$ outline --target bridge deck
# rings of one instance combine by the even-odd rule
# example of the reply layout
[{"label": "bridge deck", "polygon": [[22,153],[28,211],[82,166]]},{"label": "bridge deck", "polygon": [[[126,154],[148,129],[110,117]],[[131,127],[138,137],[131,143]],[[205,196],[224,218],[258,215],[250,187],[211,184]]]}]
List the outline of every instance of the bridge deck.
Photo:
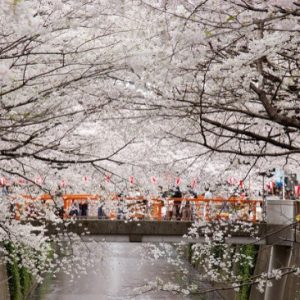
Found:
[{"label": "bridge deck", "polygon": [[[132,242],[173,242],[186,241],[191,243],[204,241],[204,235],[198,230],[198,234],[192,238],[184,238],[192,224],[191,222],[150,221],[126,222],[118,220],[76,220],[75,222],[67,225],[61,224],[59,230],[65,230],[79,234],[87,233],[86,237],[97,237],[96,240],[101,241],[103,240],[113,242],[127,241]],[[287,226],[261,223],[255,225],[256,229],[256,234],[251,233],[247,230],[233,230],[234,225],[229,225],[227,229],[229,236],[223,241],[230,244],[243,244],[254,243],[259,244],[282,245],[291,246],[296,240],[300,240],[298,232],[293,225]],[[49,223],[48,229],[49,234],[57,234],[57,224],[54,226]]]}]

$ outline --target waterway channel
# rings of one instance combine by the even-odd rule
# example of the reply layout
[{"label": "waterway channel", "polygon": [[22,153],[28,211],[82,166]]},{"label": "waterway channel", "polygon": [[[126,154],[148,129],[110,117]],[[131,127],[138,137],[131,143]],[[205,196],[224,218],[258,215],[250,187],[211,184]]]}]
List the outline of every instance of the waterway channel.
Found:
[{"label": "waterway channel", "polygon": [[[57,274],[55,278],[49,278],[39,287],[35,291],[29,300],[77,300],[81,299],[88,300],[110,300],[131,299],[144,300],[161,299],[166,300],[170,299],[174,300],[181,299],[203,299],[207,300],[214,299],[222,299],[219,295],[213,294],[197,296],[178,294],[168,291],[163,291],[153,290],[141,293],[135,289],[138,287],[144,287],[151,281],[155,281],[156,276],[167,282],[172,282],[178,284],[182,284],[181,274],[176,266],[169,263],[167,257],[161,257],[155,260],[148,253],[147,249],[144,244],[128,243],[98,243],[94,251],[98,251],[101,258],[95,263],[94,267],[87,270],[87,274],[83,275],[78,279],[71,281],[69,276],[61,272]],[[197,280],[197,273],[191,268],[188,274],[190,280]],[[173,246],[169,245],[171,252],[175,251]]]}]

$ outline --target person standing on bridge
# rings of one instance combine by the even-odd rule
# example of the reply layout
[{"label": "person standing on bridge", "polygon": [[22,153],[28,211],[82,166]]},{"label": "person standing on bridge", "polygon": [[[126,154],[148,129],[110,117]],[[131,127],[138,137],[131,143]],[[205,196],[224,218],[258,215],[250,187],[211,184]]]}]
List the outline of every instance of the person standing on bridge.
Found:
[{"label": "person standing on bridge", "polygon": [[[176,220],[180,220],[180,211],[182,196],[182,191],[181,193],[180,188],[181,187],[177,186],[175,192],[173,196],[173,198],[176,198],[176,199],[174,199],[174,204]],[[177,198],[179,199],[177,200],[176,200]]]},{"label": "person standing on bridge", "polygon": [[211,192],[209,187],[208,186],[205,190],[204,198],[207,199],[212,199],[213,197],[212,192]]},{"label": "person standing on bridge", "polygon": [[105,219],[106,217],[106,215],[104,211],[104,201],[101,201],[99,204],[98,210],[97,211],[98,219]]},{"label": "person standing on bridge", "polygon": [[[211,192],[209,187],[206,187],[205,190],[204,198],[207,199],[212,199],[213,197],[213,196],[212,192]],[[206,209],[206,205],[204,205],[203,210],[203,218],[206,219],[208,211],[207,213]],[[211,205],[210,209],[211,207],[210,211],[213,210],[214,210],[214,206],[211,202],[210,200],[210,207]]]},{"label": "person standing on bridge", "polygon": [[81,205],[81,216],[85,218],[87,217],[88,213],[88,205],[87,201],[84,201]]},{"label": "person standing on bridge", "polygon": [[72,201],[71,210],[70,208],[69,216],[73,217],[74,216],[78,217],[79,213],[78,207],[76,202]]}]

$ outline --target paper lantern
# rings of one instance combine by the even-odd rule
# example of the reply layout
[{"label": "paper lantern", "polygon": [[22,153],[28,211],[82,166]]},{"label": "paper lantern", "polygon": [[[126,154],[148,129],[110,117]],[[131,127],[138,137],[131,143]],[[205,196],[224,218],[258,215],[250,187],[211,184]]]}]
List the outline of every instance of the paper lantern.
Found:
[{"label": "paper lantern", "polygon": [[23,178],[19,178],[18,180],[18,184],[21,184],[22,185],[26,183],[26,180]]},{"label": "paper lantern", "polygon": [[191,183],[191,188],[195,189],[193,188],[195,188],[197,184],[197,180],[195,179],[193,179]]},{"label": "paper lantern", "polygon": [[3,177],[1,178],[0,179],[0,184],[2,185],[6,185],[7,183],[7,179]]},{"label": "paper lantern", "polygon": [[154,184],[158,183],[157,182],[157,177],[153,176],[151,176],[151,182]]},{"label": "paper lantern", "polygon": [[66,182],[63,180],[62,179],[59,185],[62,189],[63,188],[66,186]]},{"label": "paper lantern", "polygon": [[39,176],[35,178],[35,183],[39,185],[41,185],[43,182],[43,180],[41,176]]},{"label": "paper lantern", "polygon": [[130,176],[129,179],[130,184],[134,184],[134,176]]},{"label": "paper lantern", "polygon": [[233,185],[237,183],[237,180],[233,177],[229,177],[227,181],[229,183],[227,184]]},{"label": "paper lantern", "polygon": [[111,176],[112,175],[106,175],[105,178],[105,182],[108,183],[110,182]]}]

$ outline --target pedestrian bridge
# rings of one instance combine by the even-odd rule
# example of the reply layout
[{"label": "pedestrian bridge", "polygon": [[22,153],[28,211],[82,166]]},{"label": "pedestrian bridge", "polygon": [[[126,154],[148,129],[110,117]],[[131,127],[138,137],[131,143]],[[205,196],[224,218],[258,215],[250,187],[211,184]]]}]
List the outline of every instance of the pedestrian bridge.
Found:
[{"label": "pedestrian bridge", "polygon": [[[94,240],[104,242],[168,242],[175,243],[183,241],[190,243],[198,243],[204,242],[205,237],[201,230],[201,225],[197,230],[193,229],[193,233],[186,237],[193,225],[193,222],[177,221],[163,221],[159,222],[155,221],[136,221],[126,222],[119,220],[76,220],[70,223],[65,221],[61,224],[52,225],[50,222],[47,226],[48,234],[55,234],[63,232],[72,232],[81,235],[83,239],[88,240],[92,237]],[[284,225],[261,223],[257,223],[254,227],[250,229],[250,223],[248,226],[240,225],[240,223],[225,225],[224,221],[224,229],[226,232],[223,242],[230,244],[248,244],[252,243],[264,245],[277,245],[290,246],[295,242],[300,241],[300,237],[297,228],[297,223],[288,225]],[[202,227],[207,225],[203,224]]]},{"label": "pedestrian bridge", "polygon": [[[87,236],[92,235],[98,240],[140,242],[169,242],[190,241],[183,236],[187,234],[193,222],[207,224],[216,221],[225,221],[232,228],[236,228],[236,224],[243,223],[255,226],[258,234],[253,234],[246,230],[228,229],[230,237],[225,238],[227,243],[242,244],[249,243],[272,244],[276,243],[282,245],[289,245],[296,240],[297,230],[289,227],[294,223],[299,212],[299,202],[288,200],[281,201],[277,200],[268,201],[243,199],[239,197],[231,197],[227,199],[219,197],[208,199],[201,195],[196,198],[184,198],[141,197],[123,197],[113,196],[104,198],[98,195],[82,194],[67,194],[55,199],[49,195],[45,195],[35,198],[23,195],[20,201],[13,200],[16,205],[16,218],[24,221],[42,218],[45,208],[57,210],[59,199],[63,205],[59,212],[63,220],[60,229],[80,234],[87,232]],[[86,211],[84,215],[70,214],[73,203],[79,205],[86,204]],[[205,239],[199,230],[196,237],[190,242],[200,242]],[[56,234],[54,228],[49,222],[49,234]],[[99,217],[99,207],[104,208],[105,213]],[[262,211],[266,212],[267,218],[263,220]]]},{"label": "pedestrian bridge", "polygon": [[[16,218],[21,220],[35,215],[40,215],[44,208],[49,208],[58,209],[58,202],[63,203],[60,214],[63,219],[67,219],[77,217],[83,217],[91,219],[96,218],[115,220],[121,219],[132,220],[167,221],[171,221],[179,220],[184,221],[201,220],[210,221],[217,218],[226,219],[233,219],[247,221],[254,223],[258,221],[262,221],[262,200],[251,200],[240,197],[231,197],[226,199],[221,197],[216,197],[208,199],[201,195],[194,198],[184,197],[180,198],[168,197],[164,198],[156,196],[135,196],[137,197],[111,195],[105,196],[86,194],[68,194],[58,197],[54,197],[50,195],[43,195],[35,198],[28,195],[23,195],[14,200],[16,207]],[[79,210],[84,206],[85,210]],[[101,208],[101,215],[98,213]]]}]

